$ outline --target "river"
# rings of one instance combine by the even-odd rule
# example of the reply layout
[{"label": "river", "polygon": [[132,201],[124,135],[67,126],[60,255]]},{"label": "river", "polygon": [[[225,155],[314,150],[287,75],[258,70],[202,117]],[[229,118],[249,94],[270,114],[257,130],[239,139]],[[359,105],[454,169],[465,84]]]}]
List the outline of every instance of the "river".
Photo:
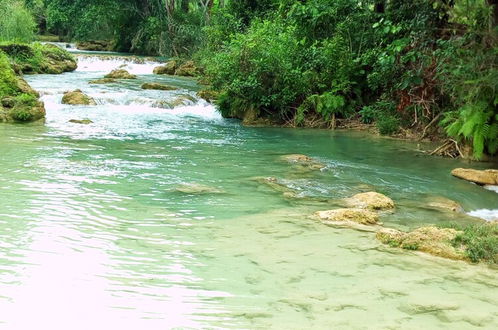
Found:
[{"label": "river", "polygon": [[[395,249],[380,244],[372,233],[327,226],[310,217],[313,212],[335,207],[328,200],[341,199],[362,191],[375,190],[392,197],[397,205],[396,212],[383,217],[384,226],[407,230],[423,225],[452,221],[470,223],[479,220],[426,207],[433,198],[445,197],[459,202],[467,212],[486,218],[497,215],[498,194],[450,176],[452,168],[469,166],[463,161],[429,157],[416,151],[417,145],[359,133],[319,130],[242,127],[238,121],[222,119],[214,106],[194,96],[199,88],[192,79],[151,75],[155,62],[136,64],[124,59],[103,59],[89,55],[80,57],[78,70],[67,74],[27,76],[28,82],[41,94],[47,110],[46,124],[0,125],[0,329],[191,329],[195,328],[280,329],[498,329],[498,273],[496,268],[447,260],[414,252]],[[323,171],[300,171],[280,159],[284,154],[308,154],[327,166]],[[140,79],[105,85],[91,85],[87,83],[123,65]],[[98,106],[69,106],[61,104],[62,92],[78,88],[97,100]],[[272,176],[297,193],[297,198],[287,198],[254,178]],[[180,87],[178,91],[145,91],[140,88],[142,82],[160,82]],[[196,183],[213,188],[212,193],[196,194],[184,190]],[[95,123],[89,125],[71,124],[69,120],[89,118]],[[169,104],[183,94],[185,104],[170,109]]]}]

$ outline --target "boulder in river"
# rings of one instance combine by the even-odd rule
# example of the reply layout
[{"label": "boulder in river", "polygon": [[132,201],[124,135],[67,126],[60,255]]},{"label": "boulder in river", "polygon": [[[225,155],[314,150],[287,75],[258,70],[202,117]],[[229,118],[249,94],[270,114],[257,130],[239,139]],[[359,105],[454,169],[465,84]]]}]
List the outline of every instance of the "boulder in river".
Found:
[{"label": "boulder in river", "polygon": [[75,47],[79,50],[92,51],[110,51],[113,49],[112,44],[110,41],[100,40],[94,40],[90,41],[78,42]]},{"label": "boulder in river", "polygon": [[154,74],[163,75],[174,75],[176,70],[178,67],[178,66],[177,62],[173,60],[168,62],[164,65],[160,66],[154,68],[153,72]]},{"label": "boulder in river", "polygon": [[384,210],[393,209],[395,205],[392,199],[382,194],[375,192],[366,192],[364,193],[360,193],[353,196],[344,200],[347,205],[351,207],[359,208],[363,208],[375,210]]},{"label": "boulder in river", "polygon": [[87,125],[91,124],[94,122],[89,119],[84,119],[80,120],[76,119],[72,119],[68,121],[71,123]]},{"label": "boulder in river", "polygon": [[197,96],[211,103],[216,100],[219,96],[219,92],[209,89],[203,89],[197,93]]},{"label": "boulder in river", "polygon": [[112,72],[104,76],[104,78],[121,79],[134,79],[138,78],[136,76],[131,74],[127,71],[123,69],[117,69],[112,71],[110,71]]},{"label": "boulder in river", "polygon": [[422,227],[409,232],[405,232],[393,229],[384,228],[377,232],[376,236],[378,240],[393,247],[399,247],[410,250],[416,250],[434,255],[451,259],[460,260],[466,259],[464,252],[464,250],[455,248],[452,244],[452,242],[461,232],[451,228],[439,228],[432,226]]},{"label": "boulder in river", "polygon": [[96,105],[96,103],[94,99],[88,96],[81,91],[81,90],[78,89],[73,91],[65,92],[63,97],[62,100],[62,104],[77,105]]},{"label": "boulder in river", "polygon": [[185,183],[178,185],[175,189],[176,191],[187,194],[220,194],[224,193],[224,191],[217,188],[201,184],[195,183]]},{"label": "boulder in river", "polygon": [[147,90],[161,90],[166,91],[173,90],[177,90],[178,88],[173,86],[157,83],[149,83],[151,82],[142,84],[141,88]]},{"label": "boulder in river", "polygon": [[321,220],[327,222],[351,222],[360,224],[365,225],[374,225],[379,223],[379,215],[375,212],[368,210],[364,209],[342,208],[344,209],[339,209],[323,211],[316,212],[315,215]]},{"label": "boulder in river", "polygon": [[444,197],[436,196],[431,196],[427,205],[428,207],[444,211],[456,212],[458,213],[463,212],[463,209],[461,205],[455,201],[452,200]]},{"label": "boulder in river", "polygon": [[193,97],[189,95],[183,94],[185,95],[180,95],[171,102],[170,103],[171,107],[174,108],[180,106],[184,106],[192,104],[196,102],[197,100]]},{"label": "boulder in river", "polygon": [[187,61],[181,65],[176,69],[175,74],[175,75],[182,76],[193,77],[198,75],[199,74],[199,70],[193,61]]},{"label": "boulder in river", "polygon": [[288,155],[285,155],[281,157],[281,159],[289,163],[296,165],[303,166],[307,169],[314,170],[321,170],[325,168],[327,166],[324,164],[319,162],[308,156],[300,154],[292,154]]},{"label": "boulder in river", "polygon": [[89,81],[89,84],[104,84],[113,83],[117,82],[116,79],[112,78],[100,78],[102,79],[98,79]]},{"label": "boulder in river", "polygon": [[0,51],[4,52],[9,56],[15,59],[15,64],[13,64],[13,68],[16,73],[35,74],[61,74],[61,73],[74,71],[77,67],[76,59],[67,51],[51,44],[42,44],[36,43],[28,45],[28,44],[7,43],[0,45]]},{"label": "boulder in river", "polygon": [[450,173],[455,177],[469,181],[481,185],[498,185],[498,170],[494,169],[482,170],[468,169],[460,168],[456,168]]}]

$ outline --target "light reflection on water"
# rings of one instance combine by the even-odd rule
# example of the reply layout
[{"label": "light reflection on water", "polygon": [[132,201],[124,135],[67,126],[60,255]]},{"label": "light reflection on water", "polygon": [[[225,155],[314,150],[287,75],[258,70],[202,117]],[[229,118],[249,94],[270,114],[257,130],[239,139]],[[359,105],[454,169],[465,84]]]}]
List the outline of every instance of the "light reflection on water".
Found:
[{"label": "light reflection on water", "polygon": [[[142,75],[138,81],[109,86],[87,85],[87,81],[104,75],[90,70],[56,76],[31,76],[28,81],[44,95],[48,111],[46,125],[4,125],[0,127],[0,324],[9,329],[51,328],[58,329],[118,328],[122,329],[215,328],[371,328],[470,328],[475,327],[494,328],[498,327],[498,281],[495,270],[484,265],[475,266],[392,249],[378,244],[372,234],[327,227],[307,217],[316,210],[333,207],[322,200],[343,198],[368,188],[388,194],[398,203],[396,213],[383,217],[385,225],[406,229],[429,223],[449,221],[471,222],[475,220],[426,208],[424,204],[436,195],[455,199],[468,211],[496,207],[498,194],[450,177],[449,170],[467,165],[459,161],[419,157],[411,144],[326,131],[242,128],[238,123],[221,119],[212,106],[202,101],[173,109],[153,108],[155,98],[171,99],[180,94],[194,95],[195,88],[189,80]],[[328,165],[323,172],[303,172],[279,160],[281,155],[304,152]],[[79,88],[102,101],[95,107],[70,107],[59,104],[63,90]],[[275,176],[305,199],[288,199],[254,180],[257,176]],[[157,80],[185,88],[176,92],[140,91],[140,82]],[[194,182],[218,189],[220,193],[198,195],[179,192],[177,186]],[[87,126],[67,123],[69,119],[89,118],[95,123]],[[93,66],[108,68],[100,62]]]}]

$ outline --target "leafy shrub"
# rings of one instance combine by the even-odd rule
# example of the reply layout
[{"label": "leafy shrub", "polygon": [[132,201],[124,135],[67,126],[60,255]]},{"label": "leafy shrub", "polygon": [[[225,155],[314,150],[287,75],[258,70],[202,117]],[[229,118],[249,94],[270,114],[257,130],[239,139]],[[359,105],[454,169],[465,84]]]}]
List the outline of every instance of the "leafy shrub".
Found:
[{"label": "leafy shrub", "polygon": [[23,2],[15,0],[2,0],[0,3],[0,41],[10,41],[27,42],[33,40],[36,27],[35,21],[30,13],[24,6]]},{"label": "leafy shrub", "polygon": [[32,113],[28,110],[30,109],[25,107],[21,107],[19,108],[15,108],[11,110],[10,114],[13,119],[19,121],[30,121],[33,117]]},{"label": "leafy shrub", "polygon": [[400,123],[399,119],[392,115],[384,115],[380,117],[379,117],[376,124],[377,124],[377,128],[379,129],[380,134],[385,135],[391,135],[395,133],[399,130],[400,124]]},{"label": "leafy shrub", "polygon": [[246,34],[239,34],[220,51],[213,56],[204,60],[207,72],[214,87],[225,92],[219,104],[224,104],[223,109],[234,108],[236,104],[243,104],[261,110],[262,115],[280,118],[292,117],[294,111],[292,107],[298,99],[303,98],[310,90],[309,80],[298,67],[298,63],[302,60],[299,43],[294,37],[295,29],[278,22],[264,21],[266,22],[255,22],[249,29]]},{"label": "leafy shrub", "polygon": [[377,116],[377,112],[375,107],[373,106],[365,106],[359,111],[359,115],[360,113],[362,123],[366,124],[370,124],[374,122],[376,120]]},{"label": "leafy shrub", "polygon": [[489,223],[489,224],[470,225],[462,228],[461,226],[455,225],[451,226],[457,229],[463,231],[463,233],[457,236],[452,243],[457,248],[462,247],[466,247],[466,254],[472,262],[486,261],[491,263],[498,264],[498,224]]},{"label": "leafy shrub", "polygon": [[0,51],[0,99],[6,96],[12,95],[17,92],[17,79],[14,72],[11,67],[9,59],[6,54]]}]

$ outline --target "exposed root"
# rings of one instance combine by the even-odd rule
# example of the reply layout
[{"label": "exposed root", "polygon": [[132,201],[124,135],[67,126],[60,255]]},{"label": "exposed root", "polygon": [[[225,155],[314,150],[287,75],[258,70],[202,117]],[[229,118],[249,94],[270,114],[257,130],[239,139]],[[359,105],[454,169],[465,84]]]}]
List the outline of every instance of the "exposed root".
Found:
[{"label": "exposed root", "polygon": [[439,147],[430,153],[430,155],[435,155],[448,157],[453,158],[457,158],[459,157],[464,158],[464,156],[461,151],[457,141],[456,141],[452,139],[448,139]]}]

